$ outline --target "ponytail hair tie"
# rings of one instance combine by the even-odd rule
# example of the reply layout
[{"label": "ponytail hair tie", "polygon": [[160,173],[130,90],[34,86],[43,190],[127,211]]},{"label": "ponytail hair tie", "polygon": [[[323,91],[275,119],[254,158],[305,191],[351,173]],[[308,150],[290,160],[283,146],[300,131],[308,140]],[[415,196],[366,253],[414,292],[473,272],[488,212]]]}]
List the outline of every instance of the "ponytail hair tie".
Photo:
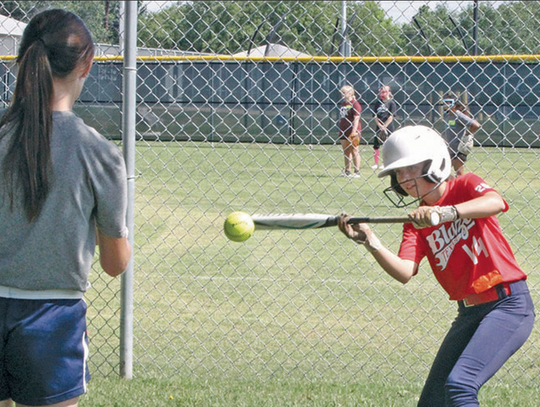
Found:
[{"label": "ponytail hair tie", "polygon": [[46,47],[46,45],[44,41],[41,37],[37,37],[34,42],[35,43],[39,43],[45,47]]}]

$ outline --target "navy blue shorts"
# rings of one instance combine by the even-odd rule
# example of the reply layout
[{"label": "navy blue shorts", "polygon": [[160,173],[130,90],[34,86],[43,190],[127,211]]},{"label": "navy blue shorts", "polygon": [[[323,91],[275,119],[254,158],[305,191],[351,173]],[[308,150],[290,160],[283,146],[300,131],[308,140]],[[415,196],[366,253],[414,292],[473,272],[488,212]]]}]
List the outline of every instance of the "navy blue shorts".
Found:
[{"label": "navy blue shorts", "polygon": [[17,403],[28,405],[45,405],[57,403],[77,397],[85,393],[86,385],[90,377],[87,365],[88,351],[88,341],[86,331],[86,303],[83,299],[41,300],[33,300],[0,298],[0,400],[11,399]]}]

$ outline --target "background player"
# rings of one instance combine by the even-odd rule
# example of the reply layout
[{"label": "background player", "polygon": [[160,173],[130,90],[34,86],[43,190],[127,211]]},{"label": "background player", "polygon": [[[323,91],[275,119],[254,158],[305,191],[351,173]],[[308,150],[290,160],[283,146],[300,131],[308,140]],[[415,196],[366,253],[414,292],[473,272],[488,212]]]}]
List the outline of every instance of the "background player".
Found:
[{"label": "background player", "polygon": [[[361,162],[358,148],[361,134],[361,123],[360,121],[362,109],[360,103],[356,100],[354,87],[346,85],[341,88],[341,93],[343,97],[343,101],[340,106],[339,139],[343,148],[345,165],[344,175],[347,176],[359,177],[359,173]],[[351,176],[351,166],[354,165],[355,173]]]},{"label": "background player", "polygon": [[387,138],[394,130],[394,116],[397,108],[389,86],[383,86],[379,89],[378,98],[371,107],[374,115],[376,124],[374,142],[373,141],[374,157],[374,164],[371,169],[385,168],[381,165],[379,165],[379,152],[380,148]]},{"label": "background player", "polygon": [[0,407],[10,407],[14,400],[18,405],[31,406],[47,405],[61,407],[77,406],[79,396],[86,392],[86,384],[90,378],[87,365],[88,345],[86,330],[86,304],[82,296],[88,287],[88,276],[93,260],[97,236],[100,263],[105,272],[112,276],[120,275],[127,267],[131,254],[126,225],[127,189],[126,171],[122,154],[119,148],[89,127],[73,113],[72,108],[82,89],[92,65],[94,54],[93,38],[81,19],[72,13],[57,9],[45,11],[35,16],[25,28],[17,59],[19,69],[12,103],[0,121],[0,254]]},{"label": "background player", "polygon": [[[378,177],[390,176],[391,185],[388,190],[413,199],[421,205],[410,213],[411,223],[404,224],[402,242],[397,255],[384,246],[366,224],[348,225],[348,216],[340,216],[339,229],[350,239],[365,246],[384,270],[395,279],[405,284],[418,273],[421,260],[426,256],[436,277],[451,299],[458,302],[459,312],[437,354],[418,403],[420,407],[447,406],[478,406],[478,391],[523,344],[531,333],[535,317],[533,305],[526,283],[527,276],[519,267],[508,243],[502,234],[496,215],[509,209],[508,205],[502,197],[479,177],[471,173],[449,180],[451,169],[449,153],[445,143],[435,131],[423,126],[407,126],[393,133],[383,147],[384,169]],[[431,220],[435,213],[442,221],[433,227]]]},{"label": "background player", "polygon": [[477,131],[481,126],[479,122],[474,119],[467,105],[458,99],[456,95],[452,93],[447,93],[443,99],[444,117],[446,125],[444,137],[448,144],[453,168],[456,172],[456,176],[464,175],[464,164],[467,160],[467,156],[471,153],[473,145],[473,133]]}]

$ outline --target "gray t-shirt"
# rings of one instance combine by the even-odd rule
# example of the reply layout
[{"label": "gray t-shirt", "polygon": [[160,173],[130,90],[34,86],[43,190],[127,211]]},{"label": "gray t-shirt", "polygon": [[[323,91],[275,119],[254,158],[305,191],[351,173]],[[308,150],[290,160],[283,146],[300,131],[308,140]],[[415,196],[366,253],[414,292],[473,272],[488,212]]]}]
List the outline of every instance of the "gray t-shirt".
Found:
[{"label": "gray t-shirt", "polygon": [[450,151],[455,154],[458,152],[458,148],[461,139],[464,135],[466,129],[474,123],[474,119],[468,116],[460,111],[456,111],[455,113],[445,114],[446,128],[444,134],[444,138],[447,142],[449,146]]},{"label": "gray t-shirt", "polygon": [[[39,217],[32,223],[28,222],[17,194],[12,212],[6,192],[4,177],[0,173],[0,285],[27,290],[74,290],[84,292],[87,288],[88,276],[93,260],[96,242],[95,225],[107,236],[118,238],[126,235],[127,181],[125,165],[120,149],[82,121],[72,112],[53,112],[53,132],[51,142],[52,172],[52,182],[50,190]],[[0,140],[0,170],[4,159],[10,139],[9,134]]]}]

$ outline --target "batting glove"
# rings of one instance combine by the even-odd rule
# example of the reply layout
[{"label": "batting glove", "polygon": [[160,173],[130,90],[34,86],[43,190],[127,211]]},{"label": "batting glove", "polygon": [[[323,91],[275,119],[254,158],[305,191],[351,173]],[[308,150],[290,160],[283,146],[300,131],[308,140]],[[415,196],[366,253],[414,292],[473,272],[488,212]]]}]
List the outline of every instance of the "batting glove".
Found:
[{"label": "batting glove", "polygon": [[457,221],[459,215],[455,206],[445,206],[441,207],[437,206],[431,207],[423,206],[412,212],[409,216],[415,227],[419,229],[438,225],[442,223]]}]

